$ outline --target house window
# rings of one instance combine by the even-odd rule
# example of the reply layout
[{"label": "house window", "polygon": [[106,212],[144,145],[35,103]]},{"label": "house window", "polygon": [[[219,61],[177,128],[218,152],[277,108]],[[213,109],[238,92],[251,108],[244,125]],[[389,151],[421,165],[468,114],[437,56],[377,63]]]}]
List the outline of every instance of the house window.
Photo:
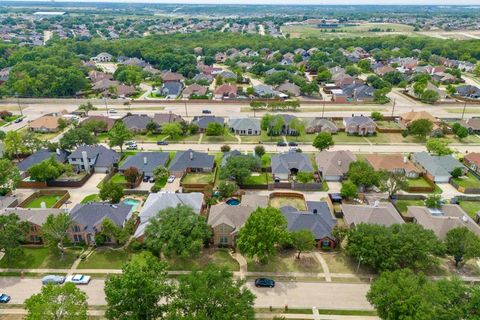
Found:
[{"label": "house window", "polygon": [[322,247],[330,247],[330,240],[326,239],[327,240],[323,240],[322,243]]},{"label": "house window", "polygon": [[223,245],[228,245],[228,237],[225,236],[221,236],[220,239],[220,244]]},{"label": "house window", "polygon": [[72,227],[73,231],[74,232],[80,232],[80,227],[77,225],[75,225]]},{"label": "house window", "polygon": [[76,235],[75,233],[74,238],[74,242],[83,242],[83,237],[80,235]]},{"label": "house window", "polygon": [[33,235],[30,237],[30,241],[33,243],[37,243],[41,242],[41,238],[39,236]]},{"label": "house window", "polygon": [[33,224],[30,228],[31,232],[36,232],[37,231],[37,227],[34,225]]}]

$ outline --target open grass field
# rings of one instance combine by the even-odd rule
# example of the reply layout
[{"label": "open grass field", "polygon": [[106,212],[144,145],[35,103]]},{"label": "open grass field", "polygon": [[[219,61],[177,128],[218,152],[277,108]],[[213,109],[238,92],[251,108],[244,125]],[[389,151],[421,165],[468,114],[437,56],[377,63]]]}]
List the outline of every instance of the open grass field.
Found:
[{"label": "open grass field", "polygon": [[29,203],[27,204],[27,208],[41,208],[42,201],[43,202],[45,202],[46,208],[50,208],[59,200],[61,196],[57,195],[44,195],[34,199]]},{"label": "open grass field", "polygon": [[[314,25],[292,25],[282,26],[281,30],[285,34],[290,34],[291,37],[298,38],[318,37],[319,38],[337,38],[360,37],[370,37],[394,35],[402,34],[409,35],[414,35],[413,28],[414,27],[402,24],[386,23],[365,23],[354,26],[351,26],[334,29],[323,29],[319,28]],[[373,30],[381,30],[378,32],[373,32]]]}]

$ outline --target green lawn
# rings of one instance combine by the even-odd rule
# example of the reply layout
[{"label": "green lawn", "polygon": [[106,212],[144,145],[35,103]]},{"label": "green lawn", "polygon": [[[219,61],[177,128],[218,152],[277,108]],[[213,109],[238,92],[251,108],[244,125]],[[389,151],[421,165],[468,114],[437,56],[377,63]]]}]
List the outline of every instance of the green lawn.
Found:
[{"label": "green lawn", "polygon": [[98,249],[87,258],[88,259],[83,260],[78,267],[80,269],[121,269],[124,263],[128,261],[131,256],[132,255],[124,250],[116,250],[108,249],[102,250]]},{"label": "green lawn", "polygon": [[458,178],[453,178],[453,181],[459,185],[460,186],[466,188],[480,188],[480,180],[475,176],[471,173],[470,172],[466,175]]},{"label": "green lawn", "polygon": [[82,204],[90,202],[93,202],[102,201],[99,197],[99,195],[97,194],[93,194],[86,196],[81,202]]},{"label": "green lawn", "polygon": [[407,207],[410,206],[423,206],[425,205],[423,200],[397,200],[395,204],[395,205],[402,215],[406,215],[407,213]]},{"label": "green lawn", "polygon": [[110,181],[114,183],[123,184],[127,182],[124,175],[120,173],[117,173],[111,177]]},{"label": "green lawn", "polygon": [[46,208],[52,208],[57,202],[61,197],[60,195],[43,195],[34,199],[25,206],[28,208],[41,208],[41,203],[45,201]]},{"label": "green lawn", "polygon": [[248,271],[257,272],[305,272],[318,273],[323,271],[319,262],[313,256],[306,254],[302,254],[300,259],[296,259],[296,251],[282,251],[277,253],[277,255],[266,264],[262,264],[255,261],[247,258],[248,267]]},{"label": "green lawn", "polygon": [[460,201],[460,207],[473,218],[475,219],[476,217],[476,213],[479,212],[480,212],[480,201]]},{"label": "green lawn", "polygon": [[291,142],[291,141],[295,142],[299,142],[312,143],[317,135],[318,134],[302,134],[304,135],[296,136],[288,136],[286,137],[287,141]]},{"label": "green lawn", "polygon": [[180,258],[178,257],[166,258],[170,270],[189,270],[200,269],[204,268],[209,264],[213,264],[217,266],[221,266],[226,268],[231,271],[238,271],[239,267],[238,263],[232,258],[226,249],[222,249],[210,248],[211,249],[206,249],[196,258]]},{"label": "green lawn", "polygon": [[214,174],[212,173],[187,173],[184,178],[180,181],[185,184],[207,184],[213,182],[214,178]]},{"label": "green lawn", "polygon": [[238,141],[236,137],[231,134],[227,131],[225,131],[225,133],[223,135],[219,136],[207,136],[205,133],[202,139],[202,142],[214,143],[231,142],[236,142]]},{"label": "green lawn", "polygon": [[348,135],[344,132],[339,132],[336,134],[332,135],[333,139],[336,144],[347,143],[367,144],[368,142],[363,137],[352,135]]},{"label": "green lawn", "polygon": [[410,187],[430,187],[430,184],[422,177],[420,177],[416,179],[407,179],[407,182]]},{"label": "green lawn", "polygon": [[252,175],[245,179],[244,184],[249,185],[262,185],[273,182],[273,177],[271,173],[253,173]]},{"label": "green lawn", "polygon": [[247,143],[256,144],[260,142],[261,141],[266,141],[262,139],[261,135],[254,135],[250,136],[246,135],[247,136],[240,136],[242,143]]},{"label": "green lawn", "polygon": [[401,129],[400,125],[396,122],[394,121],[387,121],[384,120],[380,121],[376,121],[376,123],[379,128],[388,129]]},{"label": "green lawn", "polygon": [[261,164],[262,168],[267,168],[271,166],[271,154],[264,154],[261,158]]},{"label": "green lawn", "polygon": [[301,211],[305,211],[306,209],[306,204],[304,199],[293,197],[280,196],[276,196],[270,199],[270,206],[280,209],[282,207],[287,206],[291,206],[296,208]]},{"label": "green lawn", "polygon": [[134,136],[131,140],[134,140],[138,142],[142,142],[145,141],[150,142],[155,141],[153,142],[165,140],[164,139],[168,136],[156,133],[149,133],[145,134],[138,134]]},{"label": "green lawn", "polygon": [[[358,265],[358,261],[356,261],[349,256],[343,251],[339,251],[341,252],[336,252],[322,253],[323,258],[324,258],[329,268],[330,272],[335,273],[356,273]],[[358,274],[371,274],[372,271],[365,267],[361,265],[360,266]]]},{"label": "green lawn", "polygon": [[0,262],[0,268],[28,268],[32,269],[41,268],[51,268],[55,269],[64,268],[68,268],[72,265],[80,251],[72,249],[67,249],[64,259],[60,261],[60,253],[56,254],[52,253],[50,248],[44,247],[24,247],[23,250],[24,254],[20,257],[13,259],[10,261],[4,258]]}]

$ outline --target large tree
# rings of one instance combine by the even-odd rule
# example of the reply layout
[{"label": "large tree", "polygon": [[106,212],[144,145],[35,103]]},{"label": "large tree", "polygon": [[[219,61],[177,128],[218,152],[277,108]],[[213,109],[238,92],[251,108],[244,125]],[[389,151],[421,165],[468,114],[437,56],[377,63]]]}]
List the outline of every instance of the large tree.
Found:
[{"label": "large tree", "polygon": [[194,319],[201,320],[219,320],[223,319],[236,320],[251,320],[255,319],[255,314],[253,306],[255,296],[244,285],[244,281],[234,279],[232,272],[225,269],[210,264],[207,268],[201,271],[194,271],[188,275],[180,278],[177,290],[171,306],[171,319],[186,320]]},{"label": "large tree", "polygon": [[91,145],[96,143],[97,139],[87,128],[83,127],[78,127],[80,128],[75,128],[68,131],[60,138],[60,144],[63,149],[70,150],[74,149],[81,145]]},{"label": "large tree", "polygon": [[427,140],[426,147],[428,152],[434,154],[441,156],[446,155],[452,154],[453,150],[448,147],[449,143],[446,139],[434,138]]},{"label": "large tree", "polygon": [[69,214],[65,213],[62,213],[57,215],[49,215],[46,220],[41,229],[43,238],[50,247],[54,249],[58,249],[61,254],[61,259],[63,259],[65,250],[64,246],[67,241],[68,243],[68,232],[73,223]]},{"label": "large tree", "polygon": [[313,146],[320,151],[322,151],[328,149],[335,144],[331,134],[326,132],[320,132],[315,138],[313,142]]},{"label": "large tree", "polygon": [[455,265],[458,267],[461,262],[465,262],[471,259],[480,257],[480,238],[476,234],[466,227],[452,229],[447,233],[445,241],[446,252],[454,257],[455,261]]},{"label": "large tree", "polygon": [[288,236],[287,229],[287,222],[283,214],[276,208],[269,207],[267,208],[259,208],[250,215],[245,224],[240,230],[237,241],[238,249],[248,257],[257,259],[262,263],[266,263],[271,257],[275,255],[277,246]]},{"label": "large tree", "polygon": [[115,183],[111,181],[106,181],[108,182],[103,183],[100,188],[99,197],[103,200],[107,200],[111,202],[109,203],[118,203],[124,195],[124,188],[121,184]]},{"label": "large tree", "polygon": [[162,134],[167,135],[172,139],[174,140],[179,138],[179,137],[183,135],[183,132],[181,124],[177,122],[171,122],[173,123],[169,123],[162,125],[161,130]]},{"label": "large tree", "polygon": [[188,206],[180,205],[179,206],[162,210],[154,217],[149,220],[149,224],[145,230],[145,243],[147,247],[156,254],[162,253],[166,256],[194,257],[199,255],[203,246],[211,236],[211,231],[204,217],[197,214]]},{"label": "large tree", "polygon": [[290,233],[290,238],[294,249],[297,250],[297,259],[300,259],[300,256],[302,252],[311,251],[315,249],[316,243],[315,238],[313,234],[310,230],[305,229],[303,230],[295,231]]},{"label": "large tree", "polygon": [[16,189],[17,184],[19,183],[21,179],[20,174],[18,169],[10,160],[6,159],[0,159],[0,195],[3,196],[12,191]]},{"label": "large tree", "polygon": [[109,146],[112,147],[118,146],[120,149],[121,153],[123,153],[123,147],[124,143],[133,137],[133,133],[128,129],[122,121],[120,121],[115,123],[115,124],[109,132],[108,134],[109,140]]},{"label": "large tree", "polygon": [[408,183],[405,174],[401,173],[394,172],[382,171],[380,175],[379,185],[382,192],[387,192],[390,198],[391,197],[396,194],[401,190],[404,190],[408,188]]},{"label": "large tree", "polygon": [[9,157],[14,158],[18,158],[19,155],[23,153],[27,150],[23,142],[23,137],[21,133],[13,130],[8,132],[7,133],[4,140],[3,141],[5,148],[5,152]]},{"label": "large tree", "polygon": [[[107,304],[105,315],[108,320],[130,320],[135,319],[150,320],[163,319],[168,309],[168,301],[173,292],[171,281],[168,280],[166,270],[167,266],[149,253],[145,251],[132,259],[122,267],[122,273],[117,275],[110,275],[105,283],[105,293]],[[162,299],[167,300],[160,303]]]},{"label": "large tree", "polygon": [[12,260],[21,255],[23,251],[20,245],[26,240],[26,236],[29,229],[29,224],[26,222],[22,222],[16,214],[13,213],[9,215],[0,215],[0,249],[5,255],[4,259],[8,260]]},{"label": "large tree", "polygon": [[49,284],[42,287],[41,292],[30,297],[25,302],[27,313],[26,319],[29,320],[88,320],[87,309],[88,309],[87,300],[87,295],[72,283],[66,283],[62,285]]},{"label": "large tree", "polygon": [[224,134],[225,129],[223,125],[219,123],[215,122],[212,122],[208,124],[206,129],[205,132],[207,136],[220,136]]},{"label": "large tree", "polygon": [[81,104],[78,108],[78,110],[83,111],[84,111],[86,116],[88,116],[89,111],[93,111],[98,109],[89,101],[90,102],[84,103],[86,104]]},{"label": "large tree", "polygon": [[71,165],[61,163],[54,158],[53,154],[50,158],[40,162],[30,167],[28,170],[29,175],[32,180],[39,181],[43,182],[56,179],[61,175],[66,172],[72,172],[73,170]]},{"label": "large tree", "polygon": [[408,127],[408,132],[413,135],[424,138],[431,132],[433,127],[433,123],[430,120],[426,119],[419,119],[411,122]]},{"label": "large tree", "polygon": [[225,165],[221,169],[220,175],[222,179],[230,179],[236,182],[240,185],[249,177],[254,170],[260,168],[260,160],[256,157],[249,155],[240,155],[234,156],[228,158]]},{"label": "large tree", "polygon": [[379,173],[374,170],[370,165],[363,161],[357,161],[350,163],[348,174],[349,180],[357,186],[361,188],[367,188],[373,186],[378,186],[380,181]]},{"label": "large tree", "polygon": [[433,231],[424,229],[421,225],[415,224],[398,224],[387,227],[379,225],[361,224],[349,230],[346,250],[347,254],[366,265],[377,271],[390,270],[394,270],[400,268],[410,268],[420,270],[425,270],[434,265],[439,264],[434,255],[442,253],[442,246]]}]

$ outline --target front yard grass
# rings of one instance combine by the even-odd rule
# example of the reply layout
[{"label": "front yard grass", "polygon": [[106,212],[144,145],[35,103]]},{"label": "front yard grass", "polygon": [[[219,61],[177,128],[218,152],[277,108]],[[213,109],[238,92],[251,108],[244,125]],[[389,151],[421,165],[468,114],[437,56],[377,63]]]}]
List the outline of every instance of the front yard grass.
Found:
[{"label": "front yard grass", "polygon": [[[325,260],[328,266],[331,273],[349,273],[353,274],[357,273],[358,261],[356,261],[352,258],[348,256],[345,252],[341,251],[340,252],[336,252],[322,253],[322,256]],[[359,274],[373,274],[372,270],[360,264],[360,267],[358,271]]]},{"label": "front yard grass", "polygon": [[78,267],[80,269],[121,269],[124,263],[130,260],[131,254],[126,251],[121,249],[117,250],[111,249],[96,249],[89,257],[84,260],[82,260]]},{"label": "front yard grass", "polygon": [[251,259],[247,258],[247,267],[248,271],[257,272],[301,272],[318,273],[323,272],[321,265],[313,255],[306,253],[302,253],[300,259],[296,259],[297,252],[290,250],[288,251],[281,251],[273,258],[266,264],[262,264],[255,261]]},{"label": "front yard grass", "polygon": [[223,135],[219,136],[209,136],[205,134],[204,135],[202,139],[202,142],[212,143],[231,142],[236,142],[238,141],[237,138],[230,133],[226,130]]},{"label": "front yard grass", "polygon": [[452,180],[460,186],[466,188],[480,188],[480,180],[475,176],[472,173],[468,172],[467,175],[461,177],[455,178]]},{"label": "front yard grass", "polygon": [[291,206],[299,210],[300,211],[306,211],[306,204],[304,199],[293,197],[280,196],[276,196],[270,199],[270,206],[280,209],[282,207],[287,206]]},{"label": "front yard grass", "polygon": [[364,144],[368,144],[367,139],[366,141],[364,137],[353,135],[348,135],[344,132],[339,132],[336,134],[332,135],[333,139],[336,144],[347,143]]},{"label": "front yard grass", "polygon": [[459,205],[468,215],[474,219],[476,219],[476,216],[477,212],[480,212],[480,201],[460,201]]},{"label": "front yard grass", "polygon": [[181,182],[184,184],[206,184],[210,183],[214,181],[214,173],[188,173],[182,178]]},{"label": "front yard grass", "polygon": [[60,253],[52,253],[51,249],[47,247],[29,247],[27,246],[23,248],[24,255],[9,261],[4,257],[0,262],[0,268],[29,269],[35,269],[48,268],[57,269],[70,268],[80,252],[79,250],[70,249],[66,249],[65,255],[63,260],[60,260]]},{"label": "front yard grass", "polygon": [[383,120],[379,121],[376,121],[376,123],[379,128],[386,129],[401,129],[401,127],[397,122],[393,121],[388,121]]},{"label": "front yard grass", "polygon": [[198,257],[194,258],[187,258],[173,257],[165,259],[169,266],[169,270],[190,270],[201,269],[205,268],[208,264],[212,264],[220,267],[224,267],[231,271],[238,271],[239,267],[238,263],[231,257],[227,249],[209,248],[202,251]]},{"label": "front yard grass", "polygon": [[62,197],[59,195],[43,195],[34,199],[25,206],[28,208],[41,208],[42,201],[43,202],[45,202],[46,208],[52,208],[55,203]]}]

